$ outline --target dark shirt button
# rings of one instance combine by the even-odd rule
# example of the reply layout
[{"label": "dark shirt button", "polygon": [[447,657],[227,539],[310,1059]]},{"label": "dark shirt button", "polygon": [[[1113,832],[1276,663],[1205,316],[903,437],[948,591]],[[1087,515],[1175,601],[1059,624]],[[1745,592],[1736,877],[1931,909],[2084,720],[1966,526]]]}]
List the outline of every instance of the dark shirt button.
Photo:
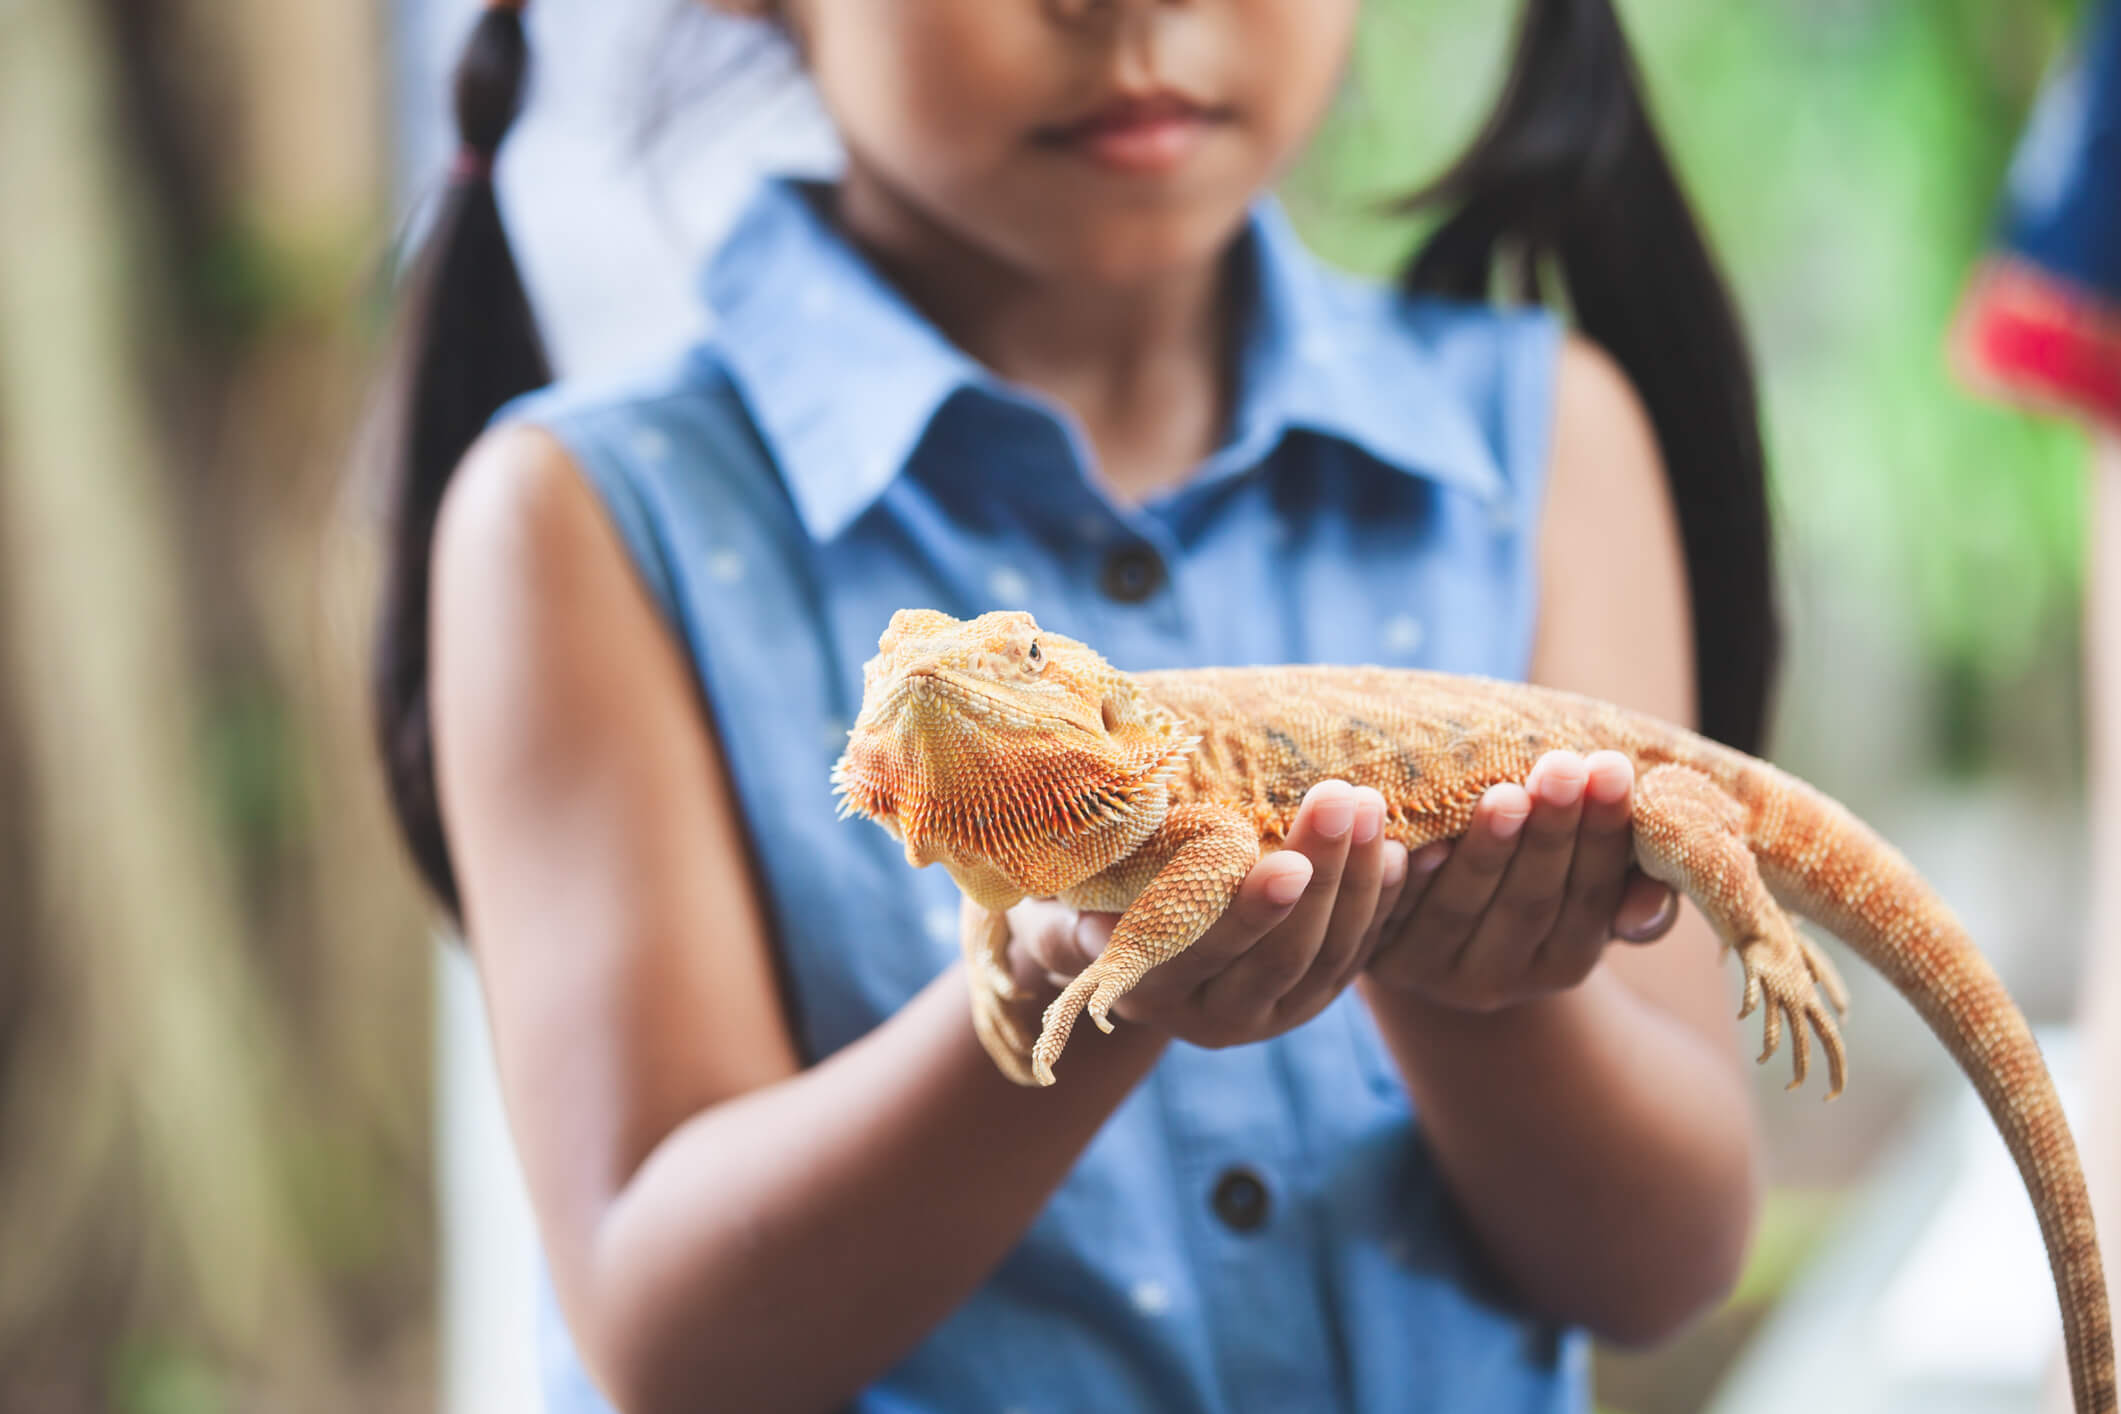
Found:
[{"label": "dark shirt button", "polygon": [[1133,604],[1146,601],[1162,586],[1164,579],[1163,565],[1157,553],[1147,545],[1136,543],[1115,549],[1105,560],[1100,578],[1101,591],[1110,598],[1119,602]]},{"label": "dark shirt button", "polygon": [[1234,1231],[1251,1232],[1263,1226],[1269,1217],[1270,1200],[1264,1181],[1251,1169],[1242,1166],[1229,1169],[1218,1180],[1212,1195],[1212,1207],[1218,1218]]}]

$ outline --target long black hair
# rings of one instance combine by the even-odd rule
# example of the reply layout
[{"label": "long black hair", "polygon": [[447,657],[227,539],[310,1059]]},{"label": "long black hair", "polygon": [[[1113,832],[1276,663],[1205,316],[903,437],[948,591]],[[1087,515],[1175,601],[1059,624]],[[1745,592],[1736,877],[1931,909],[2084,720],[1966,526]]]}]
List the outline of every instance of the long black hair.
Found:
[{"label": "long black hair", "polygon": [[396,418],[386,563],[371,668],[374,728],[392,807],[418,871],[439,901],[461,922],[460,902],[437,804],[429,700],[428,616],[432,543],[436,514],[454,468],[495,411],[512,397],[550,382],[550,367],[499,213],[491,176],[494,155],[521,106],[529,62],[520,8],[494,4],[481,13],[454,76],[454,107],[460,147],[447,189],[409,282],[400,347],[392,372],[401,381],[390,403]]},{"label": "long black hair", "polygon": [[1558,269],[1578,329],[1615,359],[1636,388],[1654,427],[1679,522],[1690,590],[1700,723],[1705,734],[1750,752],[1761,747],[1779,648],[1762,438],[1754,376],[1731,299],[1658,138],[1612,0],[1526,0],[1504,92],[1475,142],[1443,176],[1405,201],[1410,210],[1438,205],[1452,213],[1407,265],[1400,282],[1411,291],[1486,299],[1501,276],[1523,297],[1540,298],[1547,273]]},{"label": "long black hair", "polygon": [[[1731,302],[1648,117],[1636,69],[1610,0],[1526,0],[1506,87],[1483,132],[1449,172],[1407,201],[1410,207],[1445,206],[1453,212],[1405,269],[1408,289],[1476,299],[1488,297],[1505,260],[1523,293],[1538,295],[1541,269],[1558,265],[1579,328],[1618,360],[1643,399],[1657,435],[1680,520],[1694,613],[1698,695],[1703,730],[1742,749],[1759,746],[1777,648],[1761,439],[1753,377]],[[519,106],[528,64],[519,3],[489,7],[474,29],[456,74],[456,115],[463,152],[413,280],[404,325],[389,544],[371,678],[376,737],[393,808],[418,870],[439,901],[461,920],[459,898],[437,805],[427,687],[430,554],[436,512],[456,463],[504,401],[549,381],[550,368],[495,205],[489,165]]]}]

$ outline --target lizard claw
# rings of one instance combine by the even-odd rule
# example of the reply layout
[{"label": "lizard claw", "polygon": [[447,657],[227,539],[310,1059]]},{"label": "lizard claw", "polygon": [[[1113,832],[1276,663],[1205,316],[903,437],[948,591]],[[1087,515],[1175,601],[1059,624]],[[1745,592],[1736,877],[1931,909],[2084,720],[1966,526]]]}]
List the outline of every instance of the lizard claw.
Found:
[{"label": "lizard claw", "polygon": [[1800,1088],[1809,1074],[1811,1036],[1816,1034],[1826,1055],[1829,1074],[1828,1100],[1840,1095],[1846,1079],[1845,1050],[1834,1015],[1821,1001],[1820,987],[1838,1011],[1846,1011],[1846,992],[1837,973],[1817,950],[1798,938],[1791,947],[1779,946],[1766,938],[1755,938],[1739,945],[1746,981],[1741,1020],[1757,1007],[1763,1008],[1761,1063],[1771,1059],[1780,1045],[1784,1020],[1789,1022],[1794,1076],[1787,1088]]},{"label": "lizard claw", "polygon": [[1099,983],[1088,1004],[1086,1009],[1092,1020],[1107,1034],[1111,1034],[1115,1028],[1109,1018],[1110,1009],[1129,989],[1123,978],[1117,977],[1107,977]]}]

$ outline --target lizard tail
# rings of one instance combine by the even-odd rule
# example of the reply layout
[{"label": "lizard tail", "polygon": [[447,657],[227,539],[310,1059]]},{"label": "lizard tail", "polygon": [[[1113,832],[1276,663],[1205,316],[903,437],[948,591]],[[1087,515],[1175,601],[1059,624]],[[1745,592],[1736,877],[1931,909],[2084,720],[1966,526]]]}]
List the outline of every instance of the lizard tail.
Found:
[{"label": "lizard tail", "polygon": [[1785,906],[1836,934],[1909,1000],[1967,1074],[2004,1139],[2032,1199],[2059,1294],[2075,1406],[2080,1414],[2117,1414],[2116,1370],[2107,1291],[2078,1153],[2049,1073],[2027,1022],[1959,921],[1899,852],[1846,809],[1801,781],[1770,768],[1771,776],[1740,785],[1753,817],[1752,840],[1764,880]]}]

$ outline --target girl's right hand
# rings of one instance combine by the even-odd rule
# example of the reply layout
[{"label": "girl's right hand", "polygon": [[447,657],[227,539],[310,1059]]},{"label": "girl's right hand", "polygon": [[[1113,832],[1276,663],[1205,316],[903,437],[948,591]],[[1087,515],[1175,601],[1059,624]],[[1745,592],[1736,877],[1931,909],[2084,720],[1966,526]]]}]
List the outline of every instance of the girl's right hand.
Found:
[{"label": "girl's right hand", "polygon": [[[1285,846],[1258,861],[1221,917],[1186,952],[1156,967],[1112,1009],[1114,1015],[1200,1046],[1225,1047],[1271,1038],[1317,1015],[1362,970],[1376,946],[1385,914],[1406,874],[1406,850],[1382,836],[1384,800],[1376,790],[1327,780],[1308,791]],[[1042,1003],[1100,955],[1120,914],[1077,911],[1051,900],[1027,900],[1009,911],[1011,969],[1017,983]]]}]

